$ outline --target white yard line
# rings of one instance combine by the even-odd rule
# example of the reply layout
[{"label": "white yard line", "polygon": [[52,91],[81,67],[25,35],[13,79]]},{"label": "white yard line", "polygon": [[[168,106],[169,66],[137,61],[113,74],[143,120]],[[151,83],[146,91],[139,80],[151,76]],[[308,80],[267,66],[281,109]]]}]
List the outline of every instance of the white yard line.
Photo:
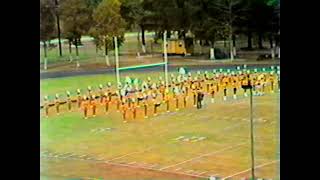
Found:
[{"label": "white yard line", "polygon": [[206,156],[210,156],[216,154],[226,151],[230,149],[232,149],[239,146],[246,144],[247,143],[240,143],[240,144],[229,146],[224,148],[217,151],[216,151],[209,153],[203,154],[199,156],[183,161],[179,163],[167,166],[160,169],[161,170],[167,169],[175,166],[179,165],[195,160]]},{"label": "white yard line", "polygon": [[144,150],[132,152],[118,157],[107,160],[106,162],[109,162],[117,159],[121,159],[121,158],[135,154],[137,154],[142,153],[148,151],[152,149],[152,147],[150,147]]},{"label": "white yard line", "polygon": [[[223,178],[221,179],[224,180],[228,178],[236,176],[240,174],[242,174],[251,170],[251,168],[249,168],[243,171],[238,172],[236,173]],[[281,160],[275,160],[270,162],[268,162],[257,166],[256,165],[254,169],[256,169],[269,165],[277,162]]]},{"label": "white yard line", "polygon": [[207,173],[209,171],[203,171],[196,174],[197,175],[201,175]]}]

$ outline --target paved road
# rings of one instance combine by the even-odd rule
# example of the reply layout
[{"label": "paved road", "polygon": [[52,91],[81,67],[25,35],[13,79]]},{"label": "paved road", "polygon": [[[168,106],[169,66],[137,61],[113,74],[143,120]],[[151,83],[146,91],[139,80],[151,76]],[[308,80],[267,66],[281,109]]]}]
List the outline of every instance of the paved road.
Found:
[{"label": "paved road", "polygon": [[[78,76],[89,75],[108,74],[115,73],[115,69],[110,69],[102,68],[104,69],[86,70],[71,71],[55,72],[44,72],[40,73],[40,79],[58,78],[65,77]],[[201,70],[210,70],[214,68],[235,68],[240,65],[238,64],[232,64],[234,65],[226,64],[211,64],[206,65],[200,64],[202,65],[188,65],[182,66],[192,71]],[[130,70],[126,70],[126,72],[133,72],[131,71],[138,72],[146,72],[159,71],[160,67],[149,67],[151,68],[146,68]],[[275,63],[265,64],[258,63],[254,64],[247,65],[248,68],[263,67],[269,67],[273,65],[275,66],[279,65],[279,63]],[[170,65],[169,63],[168,70],[171,71],[175,71],[182,65]]]}]

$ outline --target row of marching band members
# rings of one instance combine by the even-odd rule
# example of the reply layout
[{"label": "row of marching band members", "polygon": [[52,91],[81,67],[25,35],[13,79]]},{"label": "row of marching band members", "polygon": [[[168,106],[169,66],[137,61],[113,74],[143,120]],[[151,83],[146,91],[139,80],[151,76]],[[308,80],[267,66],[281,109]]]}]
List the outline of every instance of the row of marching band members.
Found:
[{"label": "row of marching band members", "polygon": [[211,102],[215,103],[215,97],[221,92],[224,101],[226,101],[228,96],[232,95],[233,99],[237,99],[238,93],[242,90],[245,97],[248,96],[247,90],[240,87],[249,83],[253,86],[253,94],[260,96],[268,92],[273,92],[280,89],[280,76],[274,72],[266,73],[250,73],[250,71],[242,71],[227,73],[217,73],[209,74],[207,71],[203,73],[199,72],[193,77],[191,73],[175,76],[171,73],[170,81],[167,87],[161,76],[155,83],[149,76],[145,82],[139,83],[137,79],[133,81],[128,81],[122,85],[121,83],[116,87],[109,83],[104,87],[100,84],[98,91],[93,92],[90,85],[86,94],[82,96],[80,89],[77,90],[77,98],[73,100],[68,90],[67,93],[67,99],[64,101],[60,100],[59,94],[56,94],[54,103],[50,104],[46,95],[44,106],[46,116],[48,116],[50,106],[55,106],[58,115],[60,112],[60,105],[67,104],[68,110],[71,111],[73,103],[77,103],[78,108],[82,108],[85,120],[91,110],[92,116],[96,116],[97,110],[97,106],[104,106],[105,113],[109,113],[110,107],[114,105],[118,111],[122,111],[124,121],[130,113],[133,119],[137,118],[137,115],[142,112],[143,116],[147,118],[150,110],[156,116],[160,107],[164,106],[167,113],[172,108],[179,111],[179,108],[185,108],[189,105],[197,106],[199,99],[199,94],[203,94],[207,95],[211,98]]}]

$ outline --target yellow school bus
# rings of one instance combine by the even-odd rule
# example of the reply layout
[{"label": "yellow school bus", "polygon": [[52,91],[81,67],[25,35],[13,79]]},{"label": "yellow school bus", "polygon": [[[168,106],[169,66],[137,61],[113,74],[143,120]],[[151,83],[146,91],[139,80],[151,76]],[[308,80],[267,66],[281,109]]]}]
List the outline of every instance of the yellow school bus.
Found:
[{"label": "yellow school bus", "polygon": [[184,41],[183,40],[175,39],[169,39],[168,42],[167,47],[167,51],[168,55],[186,55],[187,53]]}]

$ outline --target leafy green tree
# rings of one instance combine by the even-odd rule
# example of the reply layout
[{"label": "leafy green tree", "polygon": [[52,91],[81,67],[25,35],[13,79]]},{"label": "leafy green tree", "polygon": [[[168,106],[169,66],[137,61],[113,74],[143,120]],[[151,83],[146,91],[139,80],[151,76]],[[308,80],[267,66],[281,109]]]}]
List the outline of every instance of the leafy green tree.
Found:
[{"label": "leafy green tree", "polygon": [[54,6],[53,2],[50,0],[40,0],[40,42],[41,40],[43,44],[44,54],[44,68],[46,71],[47,67],[47,57],[48,41],[49,41],[54,38],[55,38],[55,16],[53,8]]},{"label": "leafy green tree", "polygon": [[91,14],[92,12],[87,3],[86,0],[63,0],[61,3],[60,10],[61,16],[63,23],[63,33],[67,35],[69,39],[72,39],[72,43],[75,45],[76,49],[76,53],[77,67],[81,66],[80,65],[79,60],[79,52],[78,48],[79,44],[81,41],[81,37],[82,35],[87,33],[91,25]]},{"label": "leafy green tree", "polygon": [[236,22],[243,18],[242,14],[246,11],[247,11],[247,6],[246,1],[242,0],[216,0],[215,7],[216,5],[216,9],[220,14],[220,16],[218,16],[220,24],[227,30],[228,37],[229,43],[230,55],[230,59],[233,60],[234,58],[234,48],[233,37],[235,29],[235,26]]},{"label": "leafy green tree", "polygon": [[108,49],[113,46],[113,37],[117,36],[118,37],[123,40],[126,24],[120,13],[120,7],[121,3],[117,0],[103,0],[97,7],[93,13],[93,18],[94,24],[92,28],[91,26],[90,33],[97,41],[98,46],[104,46],[105,48],[105,54],[106,62],[107,66],[111,66],[110,65],[108,54]]},{"label": "leafy green tree", "polygon": [[[143,0],[121,0],[120,13],[127,23],[127,29],[131,29],[135,27],[139,26],[141,30],[141,44],[142,50],[145,54],[146,50],[145,33],[146,27],[144,19],[145,15],[145,12],[142,5],[143,5]],[[138,41],[140,41],[139,34],[138,32]]]}]

